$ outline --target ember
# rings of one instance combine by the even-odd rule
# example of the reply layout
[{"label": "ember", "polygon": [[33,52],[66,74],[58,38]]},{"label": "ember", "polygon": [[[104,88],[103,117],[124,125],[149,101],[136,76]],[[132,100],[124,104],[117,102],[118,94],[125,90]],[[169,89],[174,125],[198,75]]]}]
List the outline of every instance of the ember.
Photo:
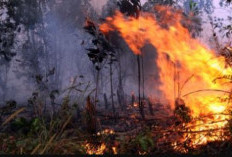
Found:
[{"label": "ember", "polygon": [[114,130],[108,129],[106,129],[102,131],[97,133],[98,136],[103,135],[111,135],[115,133]]}]

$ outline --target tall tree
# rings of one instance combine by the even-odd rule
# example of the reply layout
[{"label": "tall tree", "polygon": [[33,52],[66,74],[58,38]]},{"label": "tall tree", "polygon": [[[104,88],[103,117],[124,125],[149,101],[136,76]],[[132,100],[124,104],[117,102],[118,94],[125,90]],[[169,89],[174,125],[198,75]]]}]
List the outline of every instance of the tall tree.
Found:
[{"label": "tall tree", "polygon": [[23,28],[28,29],[33,29],[37,22],[40,20],[37,15],[37,1],[35,0],[24,0],[20,1],[16,0],[7,0],[5,1],[1,1],[0,4],[0,9],[3,13],[1,14],[0,23],[0,63],[1,65],[5,64],[5,73],[1,73],[1,75],[5,75],[3,90],[5,94],[4,95],[7,93],[7,88],[8,74],[10,67],[9,60],[10,62],[15,55],[19,52],[21,52],[20,46],[24,43],[24,40],[21,36],[20,40],[17,40],[17,35],[21,33]]},{"label": "tall tree", "polygon": [[[120,0],[118,3],[121,12],[128,16],[134,17],[135,18],[139,18],[140,12],[142,8],[140,0]],[[144,104],[142,100],[141,99],[141,59],[140,55],[137,55],[138,72],[138,90],[139,106],[139,110],[141,115],[143,119],[145,118],[144,109]]]}]

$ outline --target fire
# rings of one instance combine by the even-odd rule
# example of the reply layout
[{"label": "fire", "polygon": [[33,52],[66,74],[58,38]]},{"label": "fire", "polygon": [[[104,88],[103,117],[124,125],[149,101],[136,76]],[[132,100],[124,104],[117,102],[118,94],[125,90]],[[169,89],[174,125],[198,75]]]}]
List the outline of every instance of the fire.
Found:
[{"label": "fire", "polygon": [[85,150],[86,148],[86,153],[90,155],[103,155],[106,149],[106,145],[103,143],[99,146],[96,147],[95,145],[88,143],[87,142],[84,146]]},{"label": "fire", "polygon": [[[101,143],[100,145],[93,144],[88,142],[89,141],[85,141],[85,144],[84,142],[83,146],[85,149],[87,154],[90,155],[103,155],[107,150],[107,145],[105,143]],[[115,131],[111,129],[104,129],[104,130],[97,132],[97,136],[103,136],[114,135],[115,133]],[[111,147],[113,154],[117,154],[117,147],[115,146],[113,146]]]},{"label": "fire", "polygon": [[139,106],[137,102],[136,101],[133,105],[134,107],[138,107]]},{"label": "fire", "polygon": [[115,155],[119,154],[117,152],[117,148],[116,147],[112,147],[113,153]]},{"label": "fire", "polygon": [[105,135],[111,135],[115,134],[114,130],[110,129],[105,129],[105,130],[98,132],[97,133],[98,136]]},{"label": "fire", "polygon": [[[87,140],[83,146],[85,149],[87,154],[90,155],[102,155],[106,152],[107,148],[106,144],[105,143],[101,143],[101,145],[97,146],[94,144],[88,143]],[[112,152],[114,155],[118,154],[117,149],[117,147],[113,146],[112,148],[111,146]]]},{"label": "fire", "polygon": [[[232,74],[231,68],[227,66],[226,59],[222,56],[218,55],[214,51],[209,49],[203,44],[196,39],[192,38],[187,28],[184,27],[181,23],[183,19],[181,11],[174,11],[173,9],[165,7],[157,7],[156,10],[162,12],[161,17],[162,17],[161,21],[152,14],[142,12],[139,18],[127,17],[117,11],[113,17],[107,17],[106,22],[100,25],[100,30],[104,33],[108,33],[112,31],[118,31],[131,49],[136,55],[140,55],[142,47],[149,43],[157,49],[158,56],[156,60],[158,67],[161,84],[159,85],[159,89],[163,94],[163,100],[166,100],[170,105],[173,110],[175,107],[175,99],[180,98],[184,99],[185,103],[191,110],[191,115],[195,118],[205,116],[204,120],[196,120],[190,124],[186,124],[186,127],[195,126],[191,127],[191,131],[200,131],[210,129],[223,128],[227,123],[228,116],[224,114],[231,105],[227,102],[221,101],[218,97],[229,97],[228,94],[232,88],[228,85],[229,81],[226,78]],[[220,138],[216,136],[209,137],[204,133],[193,135],[186,132],[185,137],[191,136],[193,141],[191,145],[208,143],[210,141],[219,140]],[[223,131],[218,131],[215,135],[221,135]],[[217,123],[207,124],[214,121],[220,121]]]}]

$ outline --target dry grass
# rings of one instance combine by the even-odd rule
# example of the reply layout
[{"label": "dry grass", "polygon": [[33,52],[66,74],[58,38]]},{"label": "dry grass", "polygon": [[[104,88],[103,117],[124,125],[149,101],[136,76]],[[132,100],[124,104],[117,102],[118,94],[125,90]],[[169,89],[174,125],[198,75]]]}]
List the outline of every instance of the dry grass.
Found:
[{"label": "dry grass", "polygon": [[25,111],[26,108],[22,108],[16,111],[7,118],[2,124],[2,126],[6,125],[8,123],[16,117],[22,112]]}]

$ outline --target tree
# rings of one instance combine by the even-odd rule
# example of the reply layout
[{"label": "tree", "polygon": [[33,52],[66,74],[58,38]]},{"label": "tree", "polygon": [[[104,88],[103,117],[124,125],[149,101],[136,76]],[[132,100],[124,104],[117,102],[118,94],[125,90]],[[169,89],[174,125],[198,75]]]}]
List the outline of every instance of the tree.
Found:
[{"label": "tree", "polygon": [[[216,42],[217,48],[220,52],[220,49],[224,49],[224,45],[222,46],[220,46],[219,41],[220,38],[223,39],[227,40],[227,43],[231,43],[232,25],[232,14],[228,14],[230,15],[225,15],[222,17],[212,17],[212,15],[209,15],[210,24],[211,24],[213,32],[213,37],[215,42]],[[225,0],[221,0],[219,4],[221,7],[225,7],[226,8],[230,6],[231,5],[231,1]],[[227,44],[226,47],[231,46],[231,44]]]},{"label": "tree", "polygon": [[140,0],[120,0],[118,3],[118,4],[120,7],[120,11],[124,14],[128,16],[132,16],[138,18],[140,13],[141,8],[142,8]]},{"label": "tree", "polygon": [[[140,0],[122,0],[118,2],[119,8],[120,6],[120,11],[126,15],[129,16],[136,18],[139,18],[139,15],[142,8]],[[139,108],[140,113],[143,119],[145,118],[144,109],[144,104],[142,100],[141,102],[141,59],[140,55],[137,55],[138,72],[138,88]]]},{"label": "tree", "polygon": [[22,25],[26,27],[26,29],[33,28],[34,28],[35,24],[39,22],[39,20],[41,20],[38,15],[39,14],[37,5],[37,0],[24,0],[20,1],[16,0],[6,0],[8,1],[4,1],[0,2],[0,9],[5,10],[3,9],[7,10],[6,13],[0,15],[2,18],[2,20],[0,20],[0,34],[1,32],[0,41],[0,57],[4,57],[5,60],[10,61],[12,57],[16,55],[16,50],[14,50],[15,38],[17,34],[21,32],[21,28],[20,25]]},{"label": "tree", "polygon": [[[125,99],[124,87],[123,83],[125,80],[126,68],[123,69],[122,61],[121,61],[123,57],[126,57],[124,51],[123,53],[124,49],[121,47],[124,47],[124,41],[119,38],[117,33],[116,33],[110,32],[112,33],[107,34],[107,39],[112,46],[114,47],[115,53],[115,57],[117,61],[114,65],[118,72],[118,79],[117,96],[118,102],[120,106],[121,110],[125,109],[126,104]],[[114,12],[119,9],[118,3],[120,2],[116,0],[111,0],[107,2],[107,4],[103,7],[103,11],[101,16],[104,18],[112,16],[116,13]]]},{"label": "tree", "polygon": [[155,5],[164,5],[169,6],[167,5],[173,6],[175,3],[176,5],[178,0],[148,0],[143,6],[143,8],[142,6],[143,11],[150,12],[152,11]]},{"label": "tree", "polygon": [[110,43],[106,40],[105,36],[101,33],[94,23],[88,19],[87,18],[86,23],[84,28],[93,38],[92,43],[94,46],[94,48],[89,48],[87,49],[89,58],[92,62],[94,65],[97,72],[96,90],[95,95],[95,106],[96,106],[98,94],[98,90],[99,78],[100,70],[104,67],[107,60],[108,59],[109,59],[110,71],[110,81],[111,87],[110,85],[111,93],[111,97],[112,107],[114,115],[115,115],[115,108],[113,96],[114,96],[113,91],[113,85],[112,74],[113,76],[112,69],[112,64],[116,61],[115,56],[115,52],[113,48]]},{"label": "tree", "polygon": [[[16,53],[14,49],[14,45],[15,41],[16,33],[22,31],[18,27],[19,25],[20,24],[17,18],[16,13],[17,12],[16,7],[17,9],[20,5],[21,4],[16,1],[1,1],[0,4],[0,10],[2,10],[4,12],[0,14],[0,35],[1,33],[0,40],[0,59],[3,60],[3,59],[8,62],[16,55]],[[5,9],[5,13],[4,11]],[[18,30],[16,29],[18,28]]]},{"label": "tree", "polygon": [[[7,0],[5,1],[1,1],[0,4],[0,10],[4,12],[0,15],[1,16],[0,21],[0,35],[1,33],[0,40],[0,63],[1,65],[5,65],[5,72],[1,74],[4,79],[4,81],[3,79],[4,84],[2,87],[4,92],[4,96],[7,92],[8,72],[10,68],[10,62],[15,55],[22,50],[19,48],[23,45],[24,41],[25,40],[21,38],[19,41],[17,38],[18,34],[23,33],[21,29],[33,29],[40,19],[37,13],[38,13],[37,0],[24,0],[20,1],[16,0]],[[5,96],[2,98],[5,99]]]}]

